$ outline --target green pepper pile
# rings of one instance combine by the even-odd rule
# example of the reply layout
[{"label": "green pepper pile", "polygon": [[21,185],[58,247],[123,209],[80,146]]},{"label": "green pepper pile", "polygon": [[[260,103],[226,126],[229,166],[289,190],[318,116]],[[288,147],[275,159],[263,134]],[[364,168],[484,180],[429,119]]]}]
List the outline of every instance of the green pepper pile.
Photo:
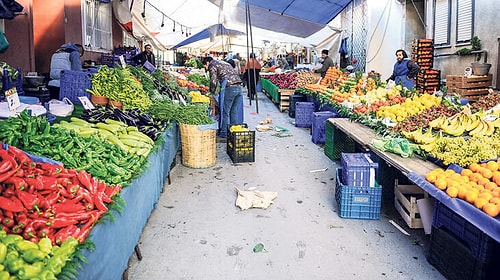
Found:
[{"label": "green pepper pile", "polygon": [[[78,252],[76,247],[80,244],[76,239],[70,238],[60,245],[53,245],[50,239],[44,237],[37,242],[25,241],[22,236],[15,234],[8,234],[4,231],[0,229],[0,280],[14,279],[18,279],[22,280],[27,279],[52,280],[63,279],[76,279],[78,262],[74,262],[75,257],[80,258],[84,258]],[[66,265],[71,262],[73,265]]]}]

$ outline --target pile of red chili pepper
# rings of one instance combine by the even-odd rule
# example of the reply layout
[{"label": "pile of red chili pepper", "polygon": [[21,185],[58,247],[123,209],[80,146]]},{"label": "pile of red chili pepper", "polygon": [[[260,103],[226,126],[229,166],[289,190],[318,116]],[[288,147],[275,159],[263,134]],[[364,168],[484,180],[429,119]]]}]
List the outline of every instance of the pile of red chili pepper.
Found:
[{"label": "pile of red chili pepper", "polygon": [[113,202],[114,196],[121,191],[122,185],[109,185],[96,179],[84,170],[67,169],[60,165],[49,163],[35,162],[23,151],[13,146],[9,146],[7,150],[3,149],[0,144],[0,217],[1,221],[0,228],[7,232],[22,235],[24,239],[36,242],[41,238],[47,237],[51,239],[54,244],[62,244],[67,238],[72,237],[83,243],[92,228],[102,215],[108,211],[108,205]]}]

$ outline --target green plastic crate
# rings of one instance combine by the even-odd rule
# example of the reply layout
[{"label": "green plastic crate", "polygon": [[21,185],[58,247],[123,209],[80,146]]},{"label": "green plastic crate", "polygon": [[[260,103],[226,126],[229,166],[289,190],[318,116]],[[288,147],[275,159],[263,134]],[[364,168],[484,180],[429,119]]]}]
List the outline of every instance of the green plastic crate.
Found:
[{"label": "green plastic crate", "polygon": [[355,152],[355,141],[346,135],[345,133],[338,129],[336,129],[332,122],[326,120],[325,133],[325,139],[324,152],[326,156],[333,160],[340,160],[342,153],[351,153]]}]

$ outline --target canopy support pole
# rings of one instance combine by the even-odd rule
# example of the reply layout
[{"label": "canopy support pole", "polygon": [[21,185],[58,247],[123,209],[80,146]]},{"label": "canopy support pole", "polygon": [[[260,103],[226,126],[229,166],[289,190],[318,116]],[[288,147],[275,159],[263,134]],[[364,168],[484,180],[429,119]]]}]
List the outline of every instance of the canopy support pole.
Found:
[{"label": "canopy support pole", "polygon": [[[246,0],[245,11],[246,9],[246,23],[247,45],[247,62],[249,61],[250,57],[249,46],[251,49],[251,53],[254,53],[253,42],[253,37],[251,24],[250,9],[249,5],[248,0]],[[253,71],[253,77],[252,81],[248,81],[248,85],[247,86],[248,90],[250,90],[250,83],[252,83],[254,89],[256,89],[257,81],[255,65],[253,65],[254,67],[250,70]],[[256,111],[257,115],[259,113],[258,104],[258,95],[256,90],[255,97],[255,101]],[[251,96],[250,94],[249,102],[250,106],[252,105],[252,101]],[[245,69],[246,72],[249,69]],[[251,75],[247,75],[248,78]],[[250,43],[249,45],[249,41],[250,39]]]}]

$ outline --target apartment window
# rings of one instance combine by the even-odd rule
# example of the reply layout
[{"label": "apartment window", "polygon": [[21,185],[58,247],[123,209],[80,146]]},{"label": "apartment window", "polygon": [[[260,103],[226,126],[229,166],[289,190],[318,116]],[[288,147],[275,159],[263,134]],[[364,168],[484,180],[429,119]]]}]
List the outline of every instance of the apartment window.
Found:
[{"label": "apartment window", "polygon": [[449,0],[435,0],[434,5],[434,44],[437,46],[442,45],[446,45],[450,44],[450,33],[451,1]]},{"label": "apartment window", "polygon": [[84,33],[84,42],[87,49],[98,51],[113,51],[112,36],[112,9],[111,4],[99,1],[100,0],[84,0],[84,12],[83,19],[85,28]]},{"label": "apartment window", "polygon": [[469,42],[473,35],[473,12],[474,0],[457,0],[457,17],[456,34],[457,32],[456,41],[458,43]]}]

